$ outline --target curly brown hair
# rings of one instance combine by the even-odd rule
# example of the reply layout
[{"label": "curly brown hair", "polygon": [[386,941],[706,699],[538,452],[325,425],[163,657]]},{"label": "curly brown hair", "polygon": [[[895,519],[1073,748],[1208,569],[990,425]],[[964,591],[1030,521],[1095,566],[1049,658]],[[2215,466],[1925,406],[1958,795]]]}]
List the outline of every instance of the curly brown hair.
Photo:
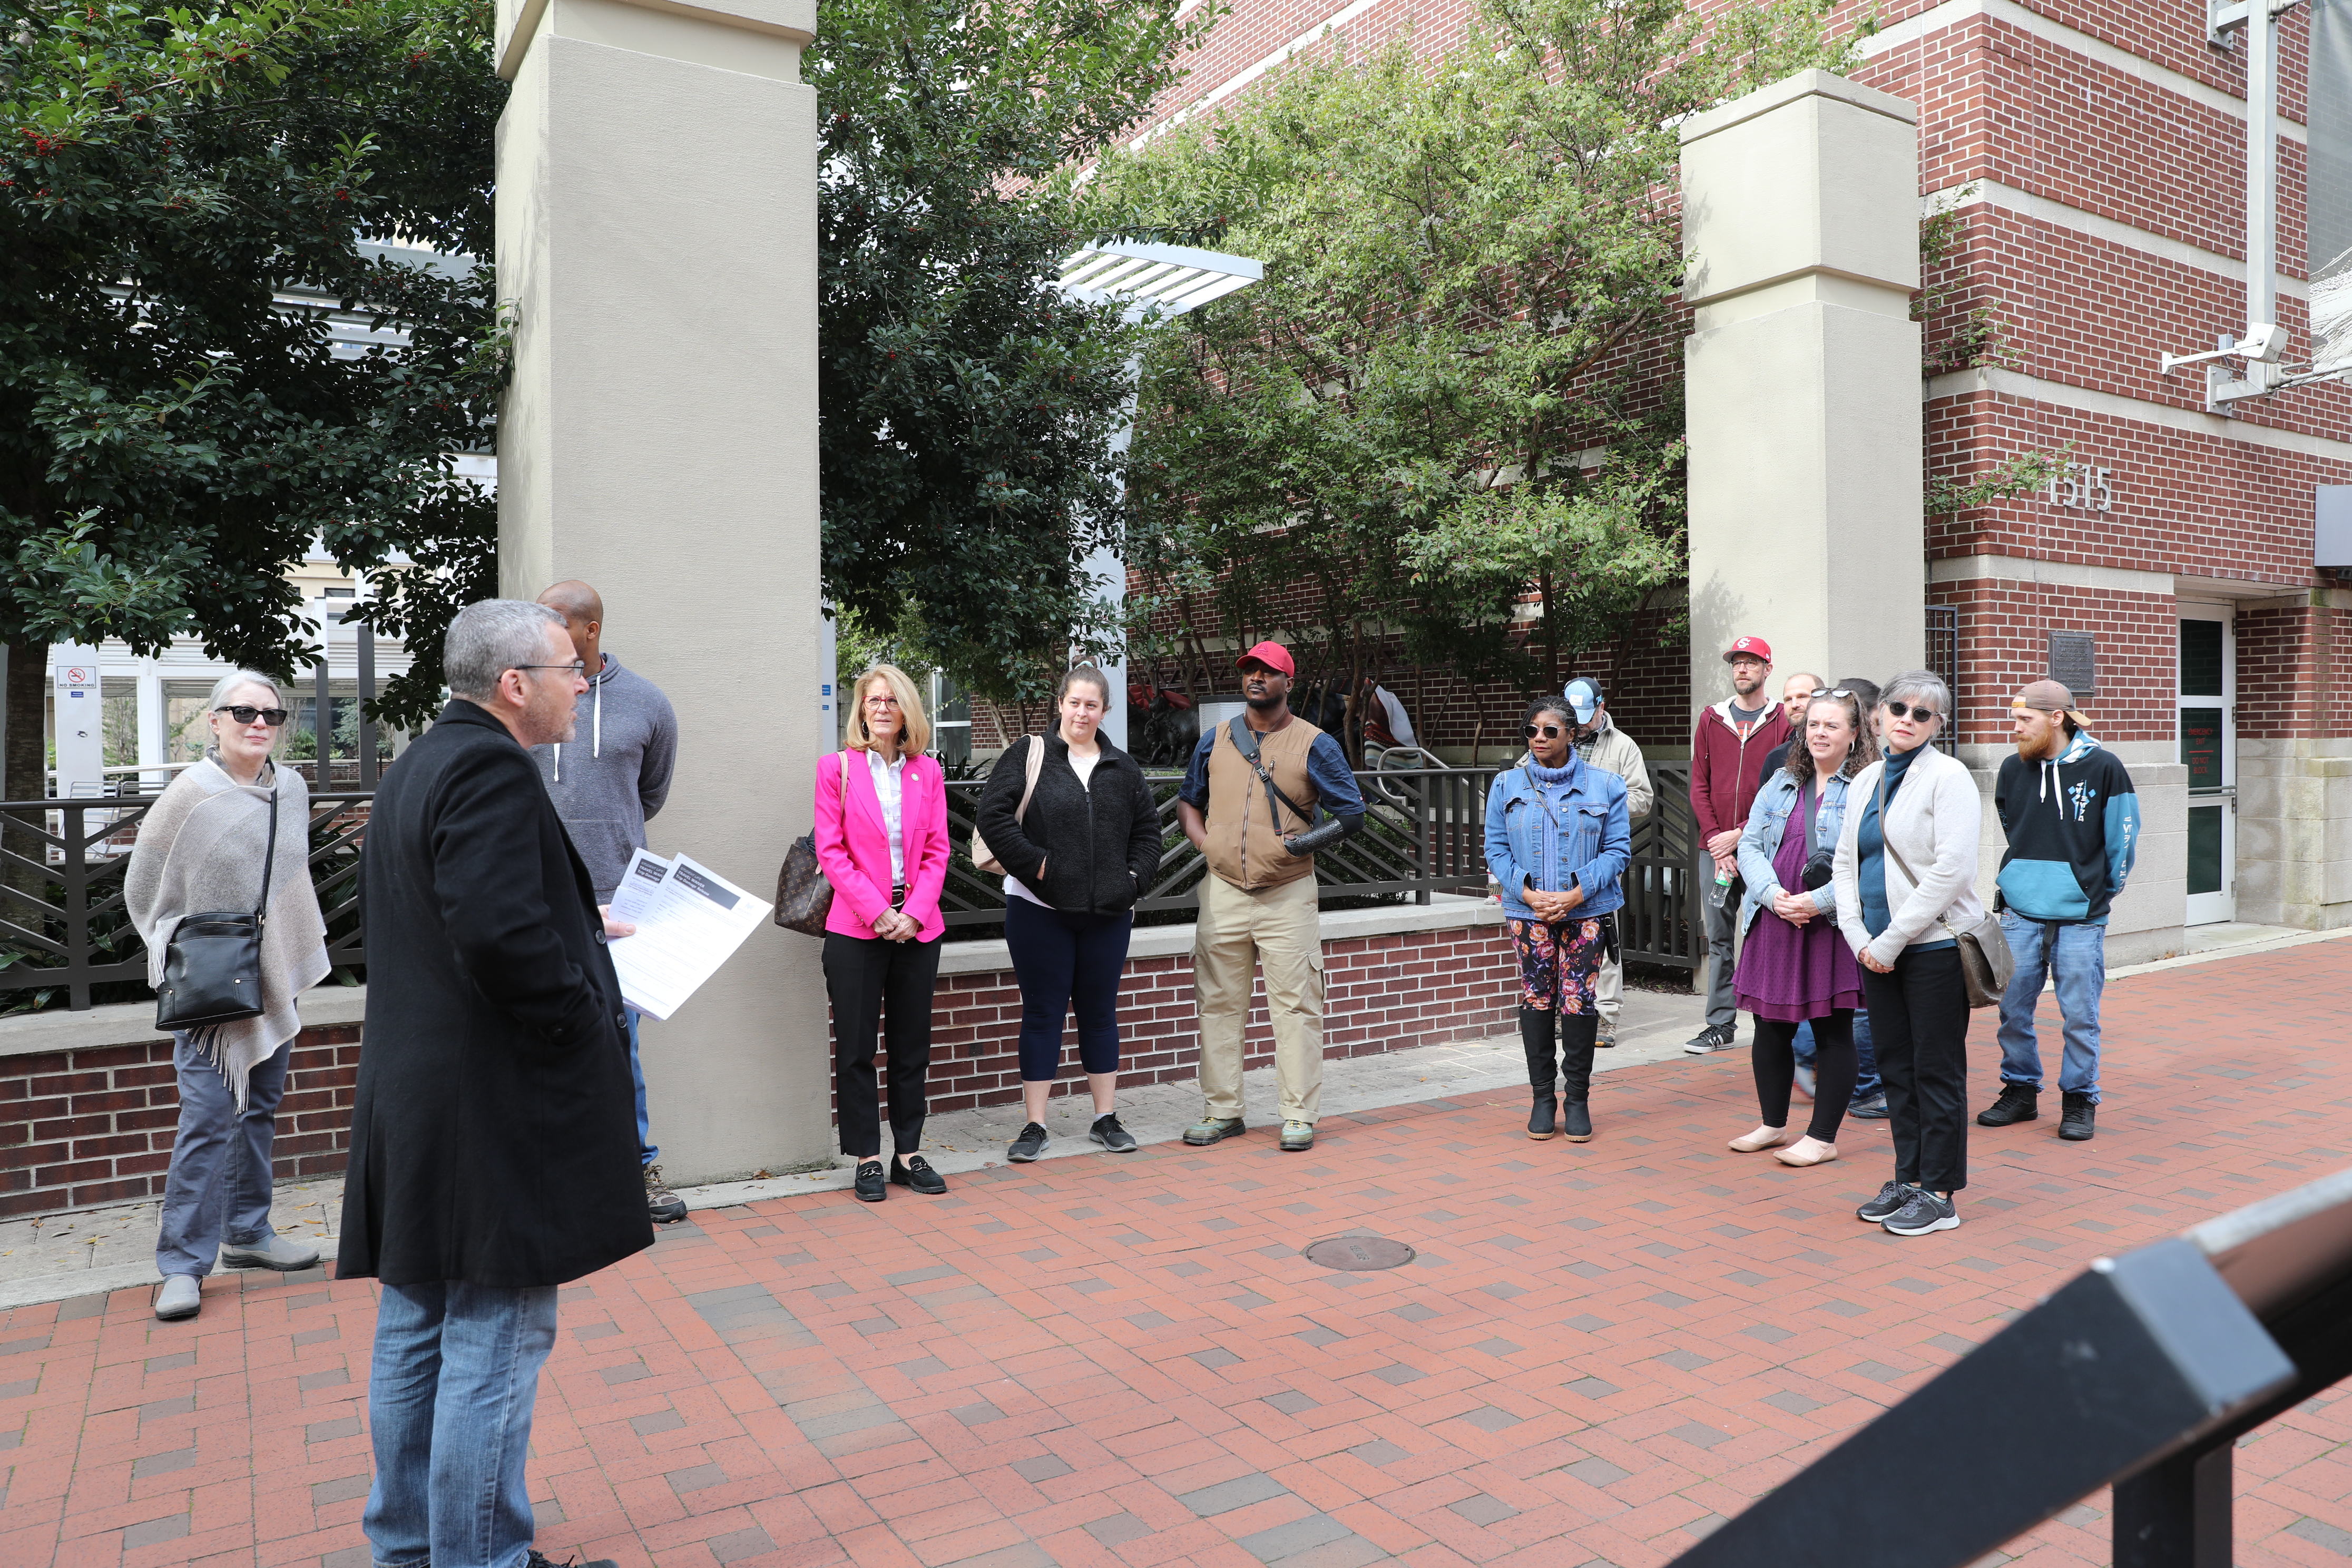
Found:
[{"label": "curly brown hair", "polygon": [[[1879,752],[1862,699],[1853,691],[1842,688],[1818,689],[1808,700],[1805,711],[1808,718],[1814,704],[1830,703],[1840,706],[1855,730],[1855,739],[1837,773],[1849,781],[1879,758]],[[1791,741],[1783,770],[1801,785],[1814,775],[1813,763],[1801,725]]]}]

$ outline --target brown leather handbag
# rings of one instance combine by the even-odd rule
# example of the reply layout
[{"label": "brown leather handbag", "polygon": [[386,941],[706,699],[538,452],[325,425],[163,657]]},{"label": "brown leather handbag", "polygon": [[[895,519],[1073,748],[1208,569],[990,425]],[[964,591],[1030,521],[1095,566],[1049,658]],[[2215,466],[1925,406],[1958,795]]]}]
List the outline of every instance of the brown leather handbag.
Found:
[{"label": "brown leather handbag", "polygon": [[[816,857],[813,830],[794,841],[780,868],[773,908],[774,924],[822,939],[835,893]],[[848,773],[847,748],[841,751],[842,791],[845,810]]]}]

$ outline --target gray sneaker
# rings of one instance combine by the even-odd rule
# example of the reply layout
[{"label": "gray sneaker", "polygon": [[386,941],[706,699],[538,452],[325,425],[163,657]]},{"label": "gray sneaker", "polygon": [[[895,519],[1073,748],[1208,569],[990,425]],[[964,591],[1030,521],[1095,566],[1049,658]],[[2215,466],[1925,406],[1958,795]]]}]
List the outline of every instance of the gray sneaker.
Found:
[{"label": "gray sneaker", "polygon": [[165,1277],[153,1302],[154,1316],[161,1321],[177,1321],[195,1316],[201,1310],[201,1278],[194,1275],[178,1274]]},{"label": "gray sneaker", "polygon": [[1922,1188],[1912,1188],[1903,1207],[1882,1222],[1883,1228],[1888,1233],[1902,1236],[1922,1235],[1957,1227],[1960,1223],[1955,1202]]},{"label": "gray sneaker", "polygon": [[1013,1163],[1031,1163],[1036,1161],[1049,1142],[1048,1131],[1040,1124],[1031,1122],[1025,1124],[1008,1147],[1007,1159]]},{"label": "gray sneaker", "polygon": [[280,1271],[293,1271],[310,1268],[319,1263],[320,1254],[318,1248],[291,1242],[281,1237],[273,1236],[263,1243],[254,1246],[224,1245],[218,1253],[222,1267],[236,1268],[264,1268]]},{"label": "gray sneaker", "polygon": [[1090,1128],[1089,1139],[1114,1152],[1131,1152],[1138,1147],[1137,1141],[1122,1127],[1115,1112],[1096,1118]]}]

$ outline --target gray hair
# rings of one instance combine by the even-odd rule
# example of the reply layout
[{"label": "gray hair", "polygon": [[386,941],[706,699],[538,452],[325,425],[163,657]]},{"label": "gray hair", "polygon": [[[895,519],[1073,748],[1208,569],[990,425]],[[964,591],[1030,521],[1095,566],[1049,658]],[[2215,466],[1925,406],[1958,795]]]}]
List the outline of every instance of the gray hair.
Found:
[{"label": "gray hair", "polygon": [[1947,723],[1953,718],[1954,703],[1950,689],[1941,677],[1925,668],[1903,671],[1892,678],[1879,692],[1880,703],[1900,700],[1913,705],[1924,700]]},{"label": "gray hair", "polygon": [[482,703],[493,700],[504,671],[541,661],[547,627],[564,628],[564,616],[548,606],[532,602],[509,599],[486,599],[464,607],[446,632],[443,658],[445,679],[453,694]]},{"label": "gray hair", "polygon": [[255,684],[268,689],[275,704],[282,704],[283,698],[277,681],[269,676],[251,669],[239,668],[221,677],[213,686],[206,703],[207,711],[222,707],[235,689],[243,685]]}]

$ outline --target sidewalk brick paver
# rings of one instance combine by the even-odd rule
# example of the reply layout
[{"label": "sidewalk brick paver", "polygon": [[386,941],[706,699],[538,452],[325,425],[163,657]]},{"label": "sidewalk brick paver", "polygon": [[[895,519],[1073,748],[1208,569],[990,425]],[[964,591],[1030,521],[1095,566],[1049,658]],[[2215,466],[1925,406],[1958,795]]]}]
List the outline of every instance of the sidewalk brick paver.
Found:
[{"label": "sidewalk brick paver", "polygon": [[[845,1192],[697,1215],[647,1253],[564,1290],[560,1343],[542,1384],[532,1478],[543,1549],[644,1565],[1059,1565],[1663,1564],[2087,1263],[2343,1165],[2352,1143],[2352,1063],[2342,1046],[2352,978],[2332,943],[2131,978],[2108,991],[2107,1104],[2093,1144],[2059,1143],[2053,1120],[1974,1136],[1960,1230],[1904,1242],[1851,1219],[1890,1168],[1884,1125],[1849,1124],[1840,1164],[1803,1173],[1722,1149],[1754,1120],[1745,1055],[1607,1074],[1597,1086],[1595,1143],[1527,1142],[1515,1098],[1425,1104],[1328,1121],[1311,1153],[1280,1156],[1269,1138],[984,1171],[944,1198],[859,1205]],[[154,1323],[142,1289],[0,1315],[0,1563],[364,1565],[365,1386],[373,1289],[310,1277],[215,1279],[194,1323]],[[2241,1563],[2352,1562],[2352,1403],[2333,1396],[2288,1414],[2239,1450]],[[2107,1563],[2103,1494],[2009,1548],[2033,1567]],[[1298,1255],[1307,1242],[1359,1230],[1404,1239],[1419,1257],[1391,1273],[1332,1273]],[[1994,1092],[1990,1018],[1978,1016],[1974,1100]]]}]

